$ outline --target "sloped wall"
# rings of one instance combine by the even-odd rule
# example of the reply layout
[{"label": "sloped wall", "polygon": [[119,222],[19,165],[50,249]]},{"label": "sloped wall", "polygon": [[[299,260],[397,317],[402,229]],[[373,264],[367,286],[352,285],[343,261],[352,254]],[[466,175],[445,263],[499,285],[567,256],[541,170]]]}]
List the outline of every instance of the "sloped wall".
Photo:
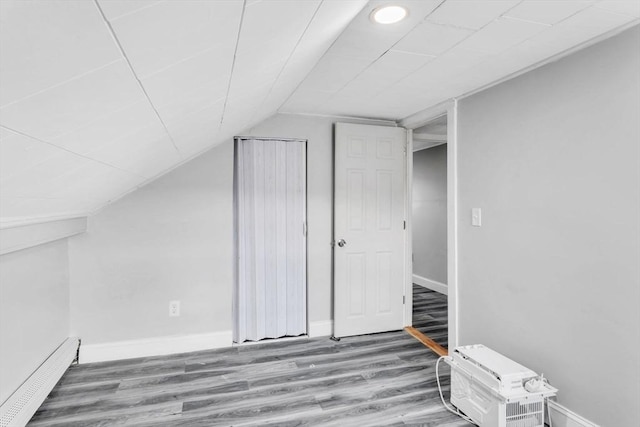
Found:
[{"label": "sloped wall", "polygon": [[[71,299],[72,331],[82,338],[83,346],[100,343],[231,330],[232,232],[232,212],[233,146],[226,142],[107,207],[89,219],[87,233],[70,239]],[[168,317],[169,303],[173,300],[181,300],[181,317]]]}]

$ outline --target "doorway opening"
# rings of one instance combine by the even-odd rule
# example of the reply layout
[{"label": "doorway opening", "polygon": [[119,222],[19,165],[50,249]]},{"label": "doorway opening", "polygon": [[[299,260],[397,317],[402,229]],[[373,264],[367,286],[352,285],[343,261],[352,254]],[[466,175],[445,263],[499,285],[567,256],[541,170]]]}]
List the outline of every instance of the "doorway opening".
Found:
[{"label": "doorway opening", "polygon": [[447,350],[449,333],[448,320],[448,186],[447,134],[448,130],[447,115],[446,113],[423,124],[413,130],[412,191],[411,203],[412,273],[412,327],[443,348]]}]

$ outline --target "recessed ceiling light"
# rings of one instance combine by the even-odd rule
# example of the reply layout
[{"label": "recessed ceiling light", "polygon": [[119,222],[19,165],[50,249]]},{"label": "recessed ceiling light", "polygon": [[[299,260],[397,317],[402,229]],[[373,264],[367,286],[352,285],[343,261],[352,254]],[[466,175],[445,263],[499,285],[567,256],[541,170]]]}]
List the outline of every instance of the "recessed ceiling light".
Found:
[{"label": "recessed ceiling light", "polygon": [[391,24],[396,23],[404,19],[408,14],[407,10],[404,7],[391,5],[378,8],[373,10],[371,14],[371,18],[374,22],[382,24]]}]

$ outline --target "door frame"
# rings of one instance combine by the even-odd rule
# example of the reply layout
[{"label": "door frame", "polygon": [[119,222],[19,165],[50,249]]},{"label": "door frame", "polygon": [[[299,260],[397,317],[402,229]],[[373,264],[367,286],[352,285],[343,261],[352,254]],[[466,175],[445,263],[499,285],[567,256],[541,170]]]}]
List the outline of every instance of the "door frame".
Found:
[{"label": "door frame", "polygon": [[448,335],[448,348],[452,349],[458,346],[459,335],[458,308],[458,226],[457,221],[458,213],[457,152],[457,99],[452,99],[408,117],[400,121],[399,125],[407,129],[407,133],[406,204],[405,208],[407,224],[405,247],[405,295],[404,322],[405,326],[412,326],[413,299],[412,234],[412,199],[413,177],[413,130],[422,126],[434,119],[446,114],[447,118],[447,259]]}]

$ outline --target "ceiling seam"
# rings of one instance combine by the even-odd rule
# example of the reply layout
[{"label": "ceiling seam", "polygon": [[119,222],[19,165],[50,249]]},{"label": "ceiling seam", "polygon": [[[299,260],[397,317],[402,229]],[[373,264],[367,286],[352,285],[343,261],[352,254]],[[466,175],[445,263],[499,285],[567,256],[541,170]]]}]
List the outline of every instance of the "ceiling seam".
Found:
[{"label": "ceiling seam", "polygon": [[[451,51],[456,47],[492,23],[501,18],[510,11],[518,6],[521,2],[517,3],[510,8],[503,12],[497,17],[479,28],[475,29],[428,21],[428,18],[445,2],[443,1],[423,19],[421,23],[426,22],[443,26],[449,26],[460,29],[472,30],[471,33],[451,46],[443,52],[434,56],[433,60],[429,61],[417,69],[403,77],[393,84],[396,85],[416,74],[426,67],[433,64],[432,62],[440,58],[445,54]],[[476,66],[491,59],[495,54],[473,49],[468,49],[468,50],[480,53],[484,53],[489,55],[489,57],[480,61]],[[401,42],[405,38],[409,35],[409,32],[392,46],[389,50],[392,50],[394,46]],[[388,86],[383,90],[378,92],[374,97],[378,97],[382,92],[392,86]]]},{"label": "ceiling seam", "polygon": [[0,106],[0,110],[5,108],[41,94],[52,89],[54,89],[64,85],[70,82],[81,78],[85,76],[100,70],[108,67],[122,60],[122,58],[118,58],[103,65],[72,77],[59,83],[20,98],[16,100]]},{"label": "ceiling seam", "polygon": [[280,113],[282,108],[291,98],[298,90],[310,74],[321,61],[326,57],[328,53],[342,35],[353,21],[364,9],[368,4],[368,2],[363,5],[363,6],[347,25],[343,29],[339,35],[335,38],[331,44],[320,57],[316,62],[307,75],[303,78],[289,95],[277,109],[276,112]]},{"label": "ceiling seam", "polygon": [[112,22],[117,20],[131,15],[158,5],[158,4],[163,3],[164,0],[159,0],[154,2],[153,2],[144,6],[138,7],[140,8],[134,9],[112,18]]},{"label": "ceiling seam", "polygon": [[[32,139],[41,143],[49,145],[71,154],[91,161],[96,162],[108,167],[142,178],[147,178],[144,176],[136,173],[119,167],[97,159],[83,155],[63,147],[47,141],[27,134],[18,130],[9,127],[5,125],[0,125],[0,127],[9,131],[15,134],[23,136],[27,138]],[[43,163],[46,159],[44,161],[38,164]]]},{"label": "ceiling seam", "polygon": [[[427,14],[424,18],[420,20],[412,27],[405,34],[402,38],[393,44],[390,48],[386,50],[355,76],[346,83],[339,89],[330,96],[325,102],[327,102],[332,99],[338,94],[370,68],[381,58],[388,52],[401,40],[405,37],[421,24],[432,14],[441,6],[445,3],[446,0],[442,0],[436,7]],[[329,52],[333,44],[332,44],[325,54],[322,59],[326,56],[326,53]],[[299,84],[292,94],[295,93],[300,85]],[[290,97],[282,104],[284,105],[288,101]],[[336,40],[337,40],[341,37],[339,36]],[[358,12],[361,13],[362,11]],[[402,79],[398,80],[401,81]]]},{"label": "ceiling seam", "polygon": [[179,154],[181,154],[179,149],[155,106],[151,100],[142,82],[135,71],[130,60],[126,54],[111,24],[107,18],[97,0],[93,0],[95,5],[99,12],[109,32],[120,52],[122,56],[125,60],[133,76],[157,117],[168,136],[175,150]]},{"label": "ceiling seam", "polygon": [[243,4],[239,23],[238,30],[234,52],[233,59],[231,66],[227,90],[224,103],[220,120],[219,129],[220,130],[224,121],[225,114],[231,88],[235,66],[238,50],[241,33],[246,9],[246,0],[243,0]]},{"label": "ceiling seam", "polygon": [[[252,117],[252,120],[265,103],[273,91],[284,71],[293,57],[311,25],[315,19],[321,7],[324,3],[324,0],[321,0],[298,40],[292,50],[284,65],[282,67],[270,89],[258,108],[257,108]],[[276,111],[281,107],[279,106]]]}]

